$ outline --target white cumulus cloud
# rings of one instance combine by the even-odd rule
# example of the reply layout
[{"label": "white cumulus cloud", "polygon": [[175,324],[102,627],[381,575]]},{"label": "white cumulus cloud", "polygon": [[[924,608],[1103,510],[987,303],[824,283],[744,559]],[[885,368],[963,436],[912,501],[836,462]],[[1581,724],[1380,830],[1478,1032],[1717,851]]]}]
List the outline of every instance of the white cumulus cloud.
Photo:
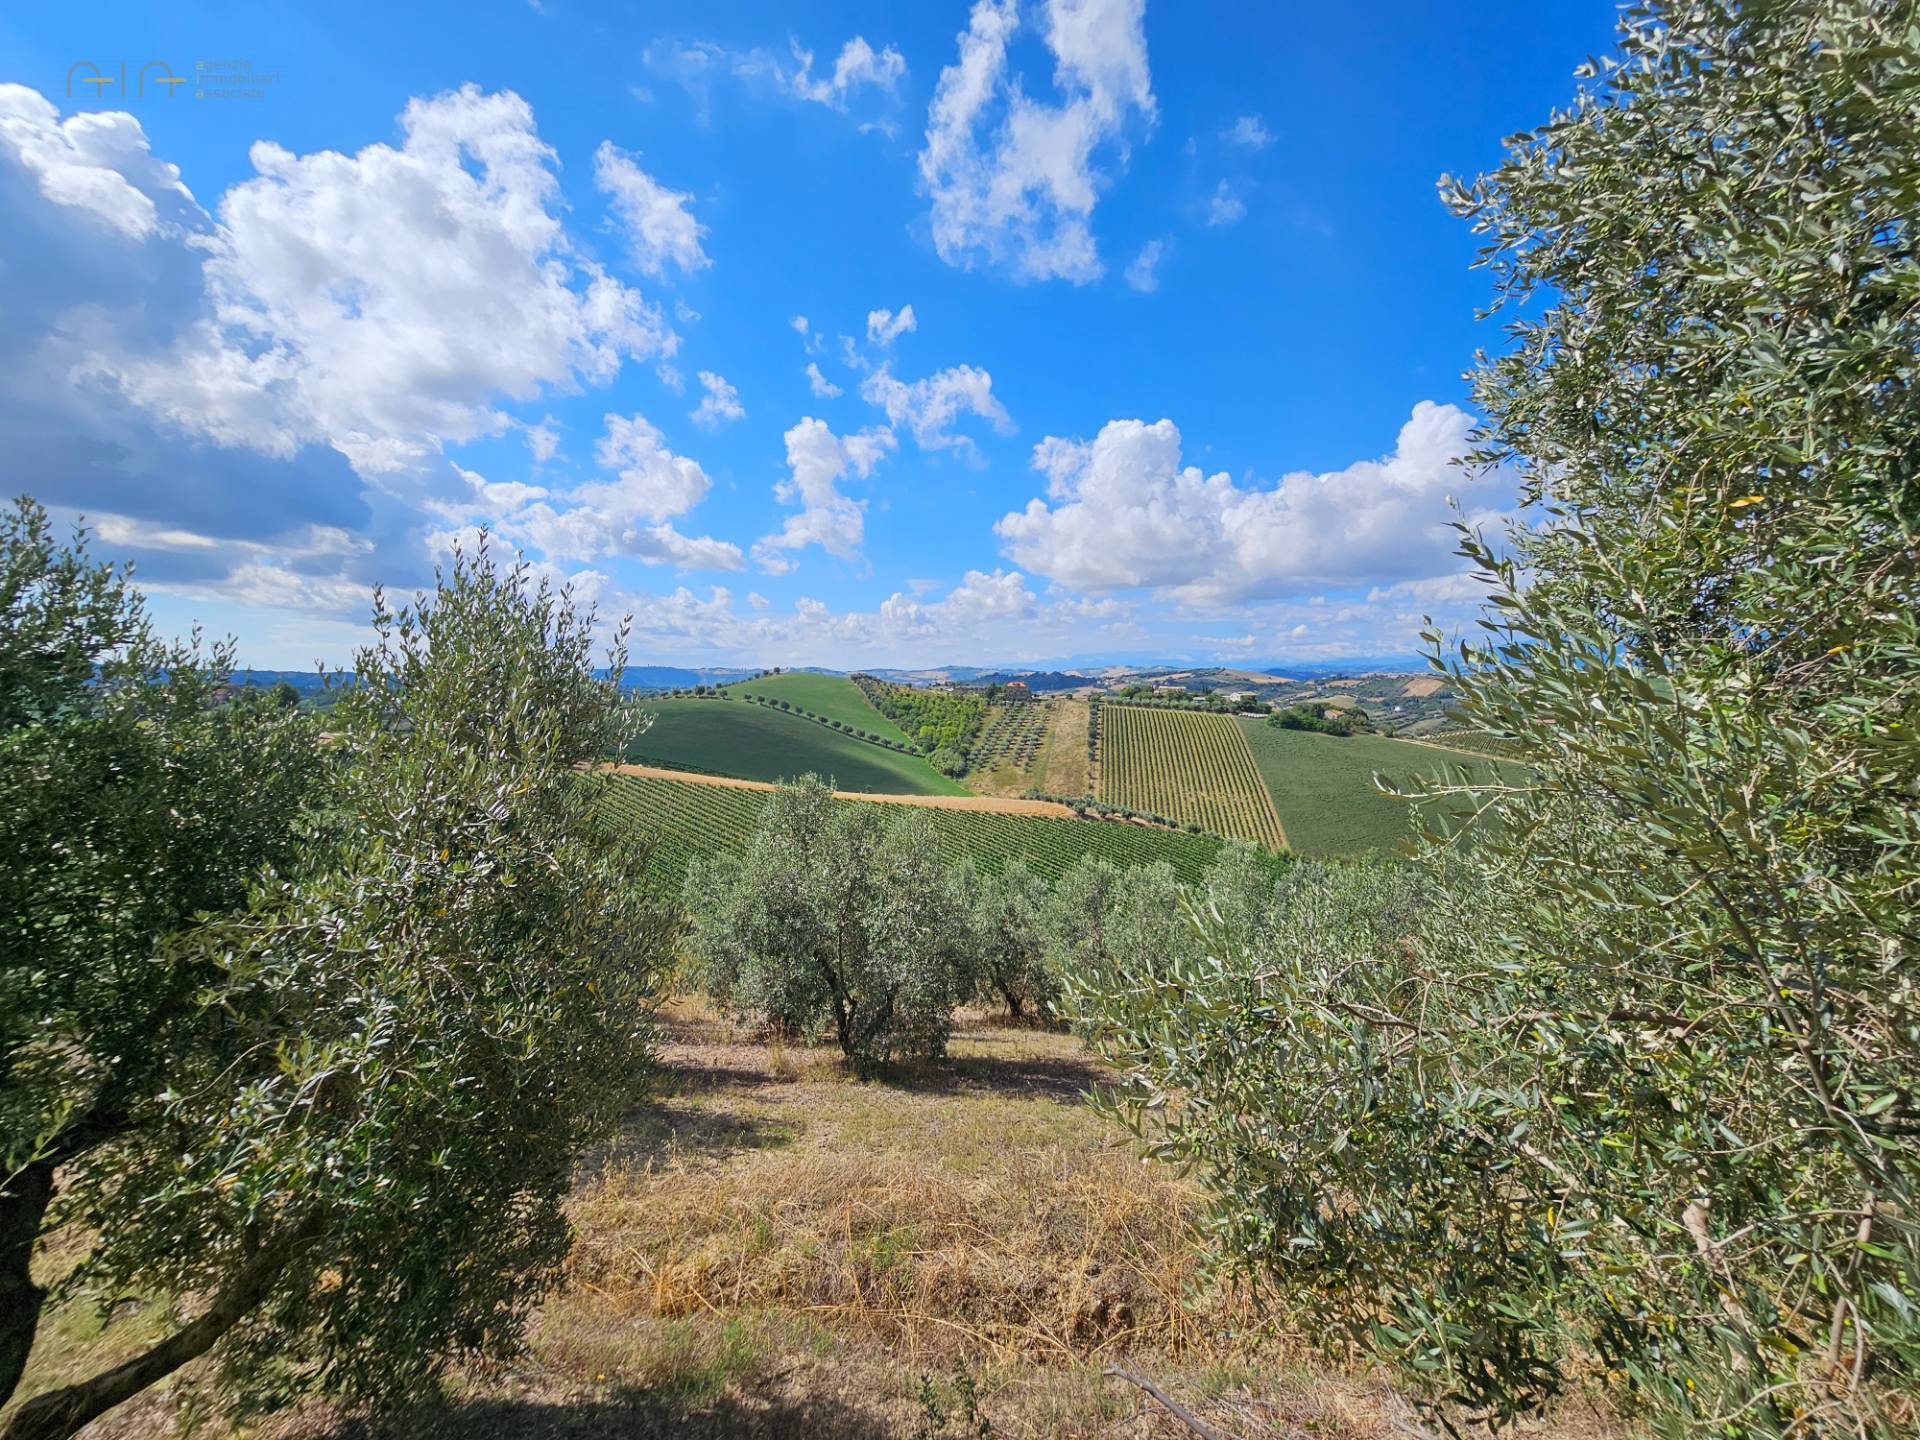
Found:
[{"label": "white cumulus cloud", "polygon": [[799,98],[840,110],[846,109],[849,96],[864,86],[872,86],[892,94],[907,71],[906,62],[900,52],[890,44],[877,52],[864,37],[856,35],[844,44],[829,75],[816,78],[812,73],[814,53],[793,45],[797,69],[784,76],[785,85]]},{"label": "white cumulus cloud", "polygon": [[896,379],[885,365],[867,377],[861,384],[861,397],[884,410],[891,425],[907,429],[922,450],[954,448],[971,457],[976,450],[970,438],[952,433],[951,426],[964,415],[971,414],[987,421],[998,433],[1010,433],[1014,427],[1010,416],[992,393],[991,373],[971,365],[958,365],[911,383]]},{"label": "white cumulus cloud", "polygon": [[784,437],[790,476],[774,488],[778,501],[799,508],[785,519],[782,529],[761,539],[754,547],[753,559],[767,573],[787,573],[795,564],[789,552],[816,545],[839,558],[857,557],[864,535],[864,504],[839,490],[839,482],[847,477],[866,479],[883,456],[896,447],[895,437],[887,427],[868,428],[851,435],[837,436],[823,420],[807,417],[788,430]]},{"label": "white cumulus cloud", "polygon": [[1274,137],[1266,128],[1262,117],[1258,113],[1239,116],[1234,124],[1222,132],[1222,138],[1232,143],[1256,150],[1263,149],[1272,143]]},{"label": "white cumulus cloud", "polygon": [[916,331],[917,321],[912,305],[907,303],[897,314],[889,309],[882,308],[871,311],[867,317],[867,334],[870,342],[883,347],[891,345],[901,334]]},{"label": "white cumulus cloud", "polygon": [[840,396],[843,392],[841,387],[829,380],[819,368],[816,362],[809,362],[804,372],[808,379],[814,398],[834,398]]},{"label": "white cumulus cloud", "polygon": [[690,211],[691,194],[666,188],[640,168],[633,157],[605,140],[595,153],[595,177],[625,235],[634,264],[645,273],[660,276],[670,264],[689,273],[711,264],[700,243],[707,232]]},{"label": "white cumulus cloud", "polygon": [[548,388],[610,379],[624,358],[670,355],[678,341],[653,305],[591,264],[579,261],[561,222],[553,151],[537,136],[530,107],[516,94],[467,88],[407,104],[399,147],[375,143],[351,155],[327,150],[301,156],[264,140],[249,151],[257,175],[225,193],[214,232],[203,241],[210,315],[166,355],[103,357],[98,367],[146,407],[217,443],[286,455],[310,440],[329,442],[366,474],[401,469],[443,443],[499,432],[509,423],[497,398],[530,399]]},{"label": "white cumulus cloud", "polygon": [[649,44],[642,57],[651,70],[678,83],[694,101],[700,124],[711,123],[711,93],[715,80],[730,77],[752,87],[845,112],[862,90],[873,90],[891,99],[908,69],[903,55],[890,44],[877,49],[860,34],[844,42],[829,72],[814,73],[815,53],[793,40],[788,60],[765,48],[731,49],[714,41],[668,41]]},{"label": "white cumulus cloud", "polygon": [[1125,282],[1134,290],[1145,293],[1153,292],[1158,286],[1158,266],[1162,257],[1164,246],[1161,240],[1156,239],[1146,243],[1124,273]]},{"label": "white cumulus cloud", "polygon": [[1206,223],[1213,228],[1236,223],[1245,216],[1247,207],[1244,201],[1224,178],[1219,183],[1209,202]]},{"label": "white cumulus cloud", "polygon": [[153,194],[169,197],[183,208],[198,210],[176,167],[152,157],[144,130],[136,118],[123,112],[85,112],[60,121],[57,108],[34,90],[20,85],[0,85],[0,140],[34,178],[45,200],[80,212],[134,239],[146,239],[164,220]]},{"label": "white cumulus cloud", "polygon": [[524,433],[529,450],[536,464],[543,464],[552,459],[558,450],[560,437],[557,426],[552,417],[548,416],[545,420],[538,424],[527,426]]},{"label": "white cumulus cloud", "polygon": [[1472,418],[1456,407],[1422,400],[1402,427],[1392,454],[1325,473],[1293,472],[1268,490],[1237,485],[1230,476],[1181,465],[1181,434],[1171,421],[1112,420],[1090,444],[1051,437],[1035,448],[1034,467],[1049,477],[1049,502],[1036,498],[995,525],[1008,556],[1027,569],[1079,590],[1098,593],[1140,588],[1167,590],[1199,604],[1292,594],[1310,586],[1423,579],[1456,569],[1447,496],[1481,487],[1486,505],[1507,504],[1512,487],[1494,479],[1475,482],[1455,462],[1468,452]]},{"label": "white cumulus cloud", "polygon": [[738,398],[737,389],[721,375],[712,371],[703,370],[698,372],[698,379],[706,392],[697,408],[690,413],[695,423],[709,430],[717,430],[727,424],[745,417],[746,411]]},{"label": "white cumulus cloud", "polygon": [[748,592],[746,613],[735,610],[729,590],[715,586],[704,601],[682,586],[668,595],[620,595],[614,608],[633,611],[636,635],[652,650],[712,655],[720,651],[748,658],[778,652],[800,664],[869,665],[877,663],[926,664],[930,643],[962,653],[1008,661],[1056,656],[1096,635],[1110,642],[1137,643],[1141,636],[1126,602],[1035,594],[1026,575],[998,567],[990,572],[972,568],[942,596],[933,582],[916,582],[910,592],[897,590],[873,609],[841,611],[816,598],[801,595],[784,614],[763,594]]},{"label": "white cumulus cloud", "polygon": [[745,566],[740,548],[726,541],[683,535],[667,521],[694,508],[711,489],[711,481],[697,461],[671,452],[658,428],[641,416],[606,415],[606,431],[595,446],[595,461],[613,478],[580,485],[560,496],[525,486],[526,494],[515,494],[510,487],[488,484],[464,471],[502,534],[533,546],[549,559],[588,561],[610,556],[625,556],[650,564],[668,563],[687,568],[734,570]]},{"label": "white cumulus cloud", "polygon": [[1155,114],[1143,24],[1144,0],[1046,0],[1042,35],[1054,59],[1053,82],[1060,98],[1054,105],[1033,99],[1008,71],[1008,45],[1021,24],[1018,0],[977,0],[959,42],[959,58],[940,75],[919,162],[921,185],[931,201],[932,238],[941,257],[953,266],[1004,265],[1018,278],[1088,281],[1103,273],[1090,222],[1107,173],[1100,166],[1104,151],[1116,151],[1122,161],[1129,123],[1150,124]]}]

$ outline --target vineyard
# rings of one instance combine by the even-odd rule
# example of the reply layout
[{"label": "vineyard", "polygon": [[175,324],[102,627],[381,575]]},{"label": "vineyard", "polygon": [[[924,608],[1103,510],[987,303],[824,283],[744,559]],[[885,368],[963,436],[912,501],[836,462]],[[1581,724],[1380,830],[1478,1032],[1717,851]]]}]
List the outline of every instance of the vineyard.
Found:
[{"label": "vineyard", "polygon": [[[1196,883],[1219,854],[1219,840],[1116,822],[928,808],[917,812],[931,820],[943,856],[952,861],[966,855],[983,869],[994,873],[1016,857],[1042,877],[1054,880],[1084,854],[1102,858],[1122,868],[1165,860],[1183,883]],[[608,813],[616,824],[654,840],[653,870],[665,884],[677,887],[692,856],[739,848],[747,842],[769,792],[647,776],[619,776],[609,782]],[[842,799],[839,804],[867,803]]]},{"label": "vineyard", "polygon": [[1508,737],[1477,729],[1433,730],[1420,736],[1421,740],[1451,749],[1468,750],[1498,758],[1517,758],[1521,753],[1518,742]]},{"label": "vineyard", "polygon": [[1109,702],[1098,705],[1099,798],[1102,802],[1202,826],[1221,835],[1250,840],[1268,849],[1282,849],[1287,841],[1268,792],[1240,729],[1231,717],[1173,708],[1146,708]]}]

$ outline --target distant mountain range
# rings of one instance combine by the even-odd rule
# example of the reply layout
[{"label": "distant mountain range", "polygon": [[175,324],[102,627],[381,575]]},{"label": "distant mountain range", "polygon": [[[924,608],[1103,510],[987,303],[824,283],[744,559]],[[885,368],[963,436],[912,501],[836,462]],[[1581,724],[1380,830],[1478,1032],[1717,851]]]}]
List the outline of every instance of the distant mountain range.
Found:
[{"label": "distant mountain range", "polygon": [[945,681],[983,684],[1021,679],[1038,689],[1059,689],[1125,677],[1158,678],[1175,674],[1222,680],[1250,680],[1257,676],[1294,679],[1319,678],[1367,673],[1426,673],[1429,667],[1421,656],[1353,656],[1336,661],[1277,660],[1236,662],[1231,664],[1154,662],[1149,663],[1067,664],[1041,669],[1019,666],[979,666],[957,665],[911,669],[872,667],[866,672],[897,683],[921,684]]},{"label": "distant mountain range", "polygon": [[[911,669],[872,666],[864,672],[899,684],[1026,682],[1036,693],[1063,690],[1125,677],[1148,680],[1177,675],[1223,684],[1260,678],[1313,679],[1368,673],[1426,673],[1426,661],[1410,656],[1362,656],[1333,661],[1300,661],[1242,662],[1227,666],[1164,663],[1084,665],[1042,669],[1009,665],[993,666],[954,665]],[[649,690],[728,684],[760,673],[759,667],[691,667],[632,665],[623,672],[623,688]],[[232,683],[268,687],[284,680],[305,695],[323,689],[322,679],[314,670],[237,669]],[[821,667],[786,667],[821,673],[850,673]]]}]

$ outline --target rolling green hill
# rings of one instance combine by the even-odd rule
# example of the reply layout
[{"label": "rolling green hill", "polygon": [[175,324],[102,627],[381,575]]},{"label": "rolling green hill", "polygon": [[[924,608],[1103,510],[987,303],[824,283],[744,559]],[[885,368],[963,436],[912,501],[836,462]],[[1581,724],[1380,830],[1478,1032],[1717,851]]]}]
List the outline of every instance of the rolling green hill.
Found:
[{"label": "rolling green hill", "polygon": [[[1408,803],[1379,794],[1371,783],[1374,772],[1395,779],[1431,772],[1448,763],[1474,767],[1472,758],[1405,741],[1367,734],[1342,737],[1275,728],[1258,719],[1236,719],[1246,737],[1260,775],[1271,793],[1291,850],[1310,855],[1332,855],[1401,847],[1413,837]],[[1489,767],[1517,777],[1524,773],[1518,767],[1485,762]]]},{"label": "rolling green hill", "polygon": [[627,759],[769,782],[795,778],[810,772],[831,780],[836,788],[861,792],[948,795],[968,794],[960,784],[934,771],[924,759],[864,742],[810,720],[741,700],[664,698],[645,701],[642,708],[656,716],[652,726],[629,750]]},{"label": "rolling green hill", "polygon": [[842,676],[802,672],[787,672],[754,680],[737,682],[724,688],[740,696],[755,695],[774,700],[784,700],[797,709],[803,709],[895,742],[906,743],[907,738],[897,725],[872,705],[852,681]]},{"label": "rolling green hill", "polygon": [[[996,873],[1010,858],[1019,857],[1038,874],[1054,880],[1081,855],[1096,855],[1124,867],[1166,860],[1183,883],[1196,883],[1217,856],[1222,842],[1214,838],[1113,822],[929,808],[912,811],[931,820],[943,855],[951,861],[967,855],[985,870]],[[770,793],[648,776],[618,776],[612,783],[607,810],[620,824],[656,840],[653,868],[670,886],[678,887],[691,856],[743,847]]]}]

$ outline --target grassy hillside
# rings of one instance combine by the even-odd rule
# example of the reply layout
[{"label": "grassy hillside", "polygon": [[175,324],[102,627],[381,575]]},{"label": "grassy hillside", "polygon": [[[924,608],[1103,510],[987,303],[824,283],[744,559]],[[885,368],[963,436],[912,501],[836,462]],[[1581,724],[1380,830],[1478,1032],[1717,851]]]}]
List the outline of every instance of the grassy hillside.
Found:
[{"label": "grassy hillside", "polygon": [[1088,702],[1061,696],[1047,702],[1049,717],[1047,733],[1040,756],[1033,768],[1035,784],[1045,793],[1072,796],[1092,793],[1087,746],[1090,719]]},{"label": "grassy hillside", "polygon": [[812,772],[830,780],[840,789],[878,793],[953,795],[968,793],[958,783],[937,773],[921,758],[884,749],[803,718],[739,700],[701,699],[661,699],[646,701],[644,708],[655,716],[654,724],[631,748],[628,758],[673,766],[678,765],[751,780],[780,781]]},{"label": "grassy hillside", "polygon": [[896,742],[905,743],[907,738],[897,725],[872,705],[852,681],[842,676],[799,672],[788,672],[759,679],[738,682],[725,688],[737,695],[755,695],[778,701],[783,700],[797,709],[804,709]]},{"label": "grassy hillside", "polygon": [[1099,724],[1099,798],[1107,803],[1201,825],[1214,832],[1277,849],[1284,843],[1265,784],[1232,717],[1195,711],[1130,706],[1110,703],[1101,705]]},{"label": "grassy hillside", "polygon": [[[1409,804],[1377,793],[1371,781],[1375,771],[1395,780],[1433,771],[1446,763],[1475,764],[1469,757],[1447,754],[1419,744],[1373,735],[1339,737],[1275,728],[1258,719],[1235,720],[1246,737],[1260,775],[1270,791],[1292,849],[1308,855],[1333,855],[1399,847],[1412,837]],[[1517,767],[1499,766],[1503,773],[1519,776]]]},{"label": "grassy hillside", "polygon": [[[951,860],[966,855],[988,871],[998,871],[1010,858],[1020,858],[1038,874],[1054,879],[1083,854],[1097,855],[1123,867],[1165,860],[1184,883],[1196,882],[1217,856],[1221,842],[1213,838],[1112,822],[941,809],[918,810],[932,821],[944,856]],[[617,778],[610,806],[620,822],[657,839],[656,870],[676,886],[692,855],[744,846],[769,793],[640,775]]]}]

